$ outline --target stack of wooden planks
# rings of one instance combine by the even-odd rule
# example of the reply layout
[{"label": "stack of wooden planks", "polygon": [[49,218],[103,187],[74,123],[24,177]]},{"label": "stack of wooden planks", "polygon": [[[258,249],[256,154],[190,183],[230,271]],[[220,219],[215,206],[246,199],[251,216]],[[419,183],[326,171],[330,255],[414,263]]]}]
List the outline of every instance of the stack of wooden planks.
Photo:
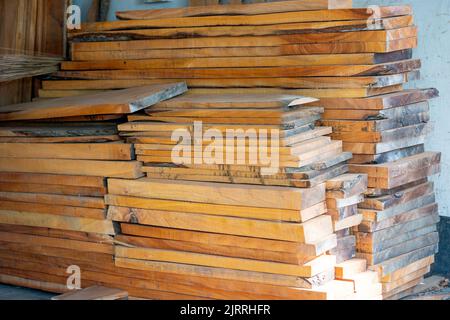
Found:
[{"label": "stack of wooden planks", "polygon": [[[271,94],[249,94],[205,95],[188,93],[188,94],[163,102],[145,110],[145,114],[135,114],[128,117],[129,122],[119,125],[120,135],[135,145],[137,159],[145,164],[143,170],[149,178],[248,184],[299,187],[314,187],[338,175],[348,172],[347,161],[351,158],[351,154],[342,152],[342,143],[325,136],[331,132],[331,128],[315,126],[315,122],[320,119],[323,108],[317,107],[305,107],[304,104],[317,100],[298,96]],[[176,150],[180,151],[181,163],[175,163]],[[263,174],[272,168],[274,173]]]},{"label": "stack of wooden planks", "polygon": [[118,15],[128,20],[83,25],[81,30],[70,34],[72,42],[72,61],[62,63],[62,71],[54,75],[66,80],[54,79],[43,83],[42,97],[54,97],[83,94],[90,90],[118,89],[142,84],[168,82],[181,79],[187,82],[193,93],[284,93],[322,98],[337,97],[355,98],[398,91],[410,79],[417,77],[420,61],[412,58],[411,51],[417,44],[417,31],[413,23],[412,12],[410,6],[382,7],[376,12],[369,8],[301,11],[299,7],[305,1],[287,1],[261,4],[238,5],[238,11],[220,5],[217,13],[213,7],[201,7],[122,13]]},{"label": "stack of wooden planks", "polygon": [[[238,282],[248,283],[246,294],[235,292],[230,296],[235,298],[316,299],[356,298],[354,282],[346,279],[334,281],[336,256],[340,262],[353,258],[355,253],[355,238],[349,234],[351,228],[361,222],[362,216],[357,214],[356,206],[367,189],[367,176],[346,174],[351,154],[342,152],[341,143],[325,136],[331,131],[325,127],[316,127],[315,124],[323,109],[304,105],[317,99],[277,94],[238,94],[206,95],[189,93],[146,109],[144,114],[129,115],[127,123],[119,126],[120,134],[135,144],[138,159],[143,161],[147,178],[131,181],[112,179],[108,181],[109,218],[121,223],[121,234],[117,238],[124,246],[116,246],[116,264],[127,268],[152,271],[160,269],[183,276],[202,275],[209,277],[206,282],[219,281],[232,291],[239,290]],[[248,134],[250,129],[258,134],[263,130],[272,130],[263,142],[270,141],[271,146],[280,145],[269,154],[279,153],[279,171],[265,175],[262,162],[248,163],[254,153],[261,154],[261,136]],[[186,157],[190,164],[174,164],[172,149],[181,144],[188,147],[188,152],[198,147],[202,153],[214,143],[216,152],[221,148],[220,157],[190,154]],[[193,135],[199,122],[203,124],[198,135],[186,140],[171,136],[174,130],[185,130]],[[232,148],[232,161],[237,161],[235,154],[242,153],[244,161],[239,165],[224,161],[231,159],[224,154]],[[225,136],[225,130],[242,130],[240,136]],[[213,291],[204,289],[202,296],[215,297]],[[360,298],[375,298],[380,295],[372,293]],[[215,129],[214,139],[205,133]],[[275,129],[279,140],[272,140]],[[173,283],[171,290],[178,291]],[[226,139],[217,141],[223,135]]]},{"label": "stack of wooden planks", "polygon": [[0,124],[0,282],[36,288],[54,292],[67,292],[66,282],[71,273],[80,268],[83,286],[112,284],[103,275],[107,271],[115,273],[113,244],[116,231],[112,221],[107,218],[107,207],[104,197],[107,193],[106,178],[132,179],[142,177],[141,163],[136,160],[133,146],[120,140],[117,130],[117,122],[106,121],[100,122],[97,117],[106,114],[123,115],[133,111],[126,108],[145,108],[161,100],[183,93],[186,89],[184,84],[175,84],[114,91],[108,98],[103,95],[87,96],[73,104],[72,99],[58,99],[51,103],[31,103],[0,108],[1,120],[11,120]]}]

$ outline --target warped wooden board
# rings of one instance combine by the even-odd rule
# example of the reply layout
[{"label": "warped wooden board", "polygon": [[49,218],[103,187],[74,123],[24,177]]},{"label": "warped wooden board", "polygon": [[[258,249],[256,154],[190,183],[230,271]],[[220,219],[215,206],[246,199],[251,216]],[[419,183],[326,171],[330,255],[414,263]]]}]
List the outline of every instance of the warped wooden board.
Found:
[{"label": "warped wooden board", "polygon": [[309,208],[302,210],[274,209],[269,208],[251,207],[247,206],[243,207],[234,205],[223,205],[177,201],[155,199],[121,196],[109,194],[105,196],[105,203],[109,205],[124,207],[128,207],[144,209],[165,210],[179,212],[205,214],[221,216],[225,216],[268,220],[298,222],[303,222],[320,215],[326,213],[325,202],[321,202]]},{"label": "warped wooden board", "polygon": [[345,0],[320,0],[312,2],[308,0],[297,0],[293,1],[284,1],[268,3],[254,3],[242,5],[240,4],[230,4],[226,6],[220,5],[192,6],[181,8],[170,8],[146,10],[124,11],[120,11],[116,12],[116,18],[123,20],[158,20],[164,18],[199,17],[206,16],[252,15],[311,10],[328,9],[342,9],[351,8],[351,1]]},{"label": "warped wooden board", "polygon": [[165,28],[147,29],[143,28],[139,29],[127,30],[101,31],[93,33],[87,32],[81,32],[73,34],[69,34],[69,38],[73,41],[104,41],[108,40],[112,41],[120,39],[122,40],[145,39],[176,38],[189,38],[208,37],[231,36],[254,36],[271,35],[294,34],[329,32],[345,32],[356,31],[379,30],[389,30],[412,26],[414,22],[412,15],[380,19],[374,19],[372,24],[365,20],[328,21],[320,22],[286,23],[273,25],[249,26],[222,26],[200,27]]},{"label": "warped wooden board", "polygon": [[366,260],[362,259],[358,259],[354,258],[343,262],[335,266],[336,278],[337,279],[347,279],[353,275],[364,272],[367,270],[367,265]]},{"label": "warped wooden board", "polygon": [[[304,11],[266,14],[252,15],[234,15],[219,19],[215,16],[207,17],[166,18],[153,20],[134,20],[83,24],[80,31],[73,32],[71,33],[84,32],[92,32],[129,29],[148,28],[177,27],[211,26],[256,25],[267,25],[283,23],[324,21],[355,20],[362,20],[370,18],[374,12],[363,7],[362,9],[347,9]],[[390,7],[380,7],[377,17],[382,18],[405,15],[411,15],[412,11],[410,6],[394,6]]]},{"label": "warped wooden board", "polygon": [[0,223],[15,225],[22,225],[40,227],[45,227],[57,229],[79,231],[114,235],[115,233],[112,222],[111,221],[72,217],[59,216],[55,215],[43,214],[28,212],[24,212],[4,210],[0,210]]},{"label": "warped wooden board", "polygon": [[[92,70],[136,70],[159,69],[163,68],[176,69],[212,68],[263,67],[297,66],[316,65],[320,66],[331,65],[373,65],[401,60],[412,59],[411,51],[405,50],[391,54],[383,54],[379,59],[380,54],[347,54],[337,55],[333,54],[323,55],[296,55],[272,57],[222,57],[200,58],[156,59],[124,60],[88,61],[74,61],[62,62],[61,66],[61,70],[71,71]],[[390,59],[387,55],[391,55]]]},{"label": "warped wooden board", "polygon": [[130,180],[108,179],[108,189],[110,194],[169,200],[187,201],[194,202],[216,204],[251,206],[269,208],[299,210],[306,209],[325,200],[325,184],[309,189],[284,188],[280,187],[270,187],[239,185],[229,185],[214,183],[162,181],[143,178],[138,180]]},{"label": "warped wooden board", "polygon": [[375,222],[382,221],[386,219],[391,218],[396,215],[415,209],[434,203],[435,199],[435,195],[432,191],[426,194],[422,194],[404,203],[399,203],[398,205],[382,210],[376,210],[360,208],[359,210],[364,216],[365,221],[371,222]]},{"label": "warped wooden board", "polygon": [[0,206],[2,210],[27,211],[31,211],[35,213],[40,213],[74,217],[102,220],[106,219],[106,210],[102,209],[79,207],[75,207],[52,204],[41,204],[35,203],[17,202],[2,200],[0,200]]},{"label": "warped wooden board", "polygon": [[309,256],[298,253],[275,252],[267,249],[262,250],[258,250],[239,248],[228,246],[222,246],[214,243],[206,244],[201,244],[188,241],[176,241],[164,239],[138,237],[118,235],[115,239],[120,243],[127,246],[139,248],[146,248],[197,253],[247,259],[276,262],[297,265],[302,265],[316,258],[317,255]]},{"label": "warped wooden board", "polygon": [[76,186],[85,187],[102,188],[106,186],[106,181],[104,178],[100,177],[76,176],[72,175],[62,175],[40,174],[12,173],[0,172],[0,182],[24,183],[41,184],[61,185],[66,186]]},{"label": "warped wooden board", "polygon": [[126,48],[122,42],[109,42],[90,44],[87,42],[72,43],[72,59],[75,61],[94,61],[100,59],[104,60],[119,59],[141,59],[164,58],[183,58],[206,57],[245,57],[268,56],[279,56],[309,54],[338,54],[361,53],[386,53],[403,50],[411,49],[417,47],[417,37],[396,40],[384,41],[323,43],[305,44],[290,44],[271,47],[264,46],[259,47],[255,46],[247,46],[212,48],[189,48],[173,50],[170,46],[165,46],[159,43],[156,47],[154,43],[148,44],[148,40],[126,41]]},{"label": "warped wooden board", "polygon": [[387,249],[379,252],[373,253],[362,253],[358,252],[357,255],[358,258],[362,258],[367,260],[369,265],[379,264],[387,260],[394,258],[398,256],[412,251],[418,248],[421,248],[432,245],[437,244],[439,240],[439,236],[437,232],[429,234],[417,237],[417,238],[398,244]]},{"label": "warped wooden board", "polygon": [[364,201],[359,204],[359,208],[366,209],[385,210],[393,207],[407,202],[415,199],[422,195],[430,194],[434,189],[434,182],[425,182],[425,183],[414,186],[395,193],[395,194],[378,197],[366,197]]},{"label": "warped wooden board", "polygon": [[398,270],[386,276],[381,278],[381,282],[383,283],[387,283],[395,281],[400,279],[414,271],[417,270],[424,268],[434,263],[435,259],[434,260],[434,255],[433,255],[417,261],[411,264],[404,268]]},{"label": "warped wooden board", "polygon": [[357,243],[357,249],[359,253],[376,253],[381,252],[398,245],[416,238],[427,235],[433,233],[437,231],[436,225],[430,225],[425,227],[410,231],[402,233],[397,236],[393,238],[387,239],[383,241],[375,242],[371,241],[371,234],[358,232],[356,234],[358,240]]},{"label": "warped wooden board", "polygon": [[238,218],[176,212],[129,208],[110,206],[108,210],[108,218],[117,222],[127,222],[138,221],[139,224],[188,230],[210,232],[233,235],[254,237],[268,239],[291,241],[310,244],[327,237],[333,233],[331,218],[325,215],[317,217],[301,224],[296,223],[276,222],[252,219]]},{"label": "warped wooden board", "polygon": [[396,119],[412,115],[413,114],[425,113],[430,111],[429,102],[427,101],[417,103],[383,110],[363,110],[341,109],[327,109],[322,117],[325,119],[331,119],[354,120],[365,120]]},{"label": "warped wooden board", "polygon": [[354,171],[368,174],[369,178],[372,177],[377,177],[384,178],[395,177],[406,174],[410,170],[418,169],[428,167],[435,164],[440,163],[441,159],[441,152],[426,152],[424,153],[401,159],[395,162],[385,164],[375,165],[351,165],[351,170]]},{"label": "warped wooden board", "polygon": [[[398,74],[382,76],[354,77],[342,77],[338,78],[328,77],[307,77],[285,78],[258,78],[236,79],[187,79],[186,82],[189,88],[208,87],[270,87],[293,88],[329,88],[333,89],[340,88],[384,88],[382,87],[404,84],[408,81],[419,77],[419,70],[404,74]],[[171,79],[163,80],[155,79],[141,80],[137,79],[135,80],[46,80],[42,82],[43,90],[56,90],[60,92],[70,90],[90,90],[90,88],[96,88],[100,90],[104,90],[123,89],[137,86],[175,82],[182,81],[181,79]]]},{"label": "warped wooden board", "polygon": [[438,251],[438,245],[430,245],[401,255],[392,259],[383,262],[379,264],[368,267],[372,270],[376,271],[383,277],[395,271],[405,267],[412,263],[434,254]]},{"label": "warped wooden board", "polygon": [[141,163],[136,161],[106,161],[53,159],[29,159],[15,158],[13,162],[12,160],[7,158],[0,158],[0,165],[1,171],[6,172],[31,173],[56,174],[79,175],[94,176],[125,178],[134,179],[142,177],[141,167]]},{"label": "warped wooden board", "polygon": [[333,234],[324,239],[313,244],[304,244],[287,241],[274,240],[221,234],[217,233],[209,233],[186,230],[156,227],[132,224],[121,223],[121,234],[149,238],[165,239],[175,241],[193,242],[203,245],[214,244],[222,246],[233,247],[252,250],[266,250],[270,247],[270,251],[291,254],[296,254],[308,256],[320,256],[336,246],[336,235]]},{"label": "warped wooden board", "polygon": [[[351,133],[347,132],[338,132],[331,135],[332,139],[341,140],[348,143],[382,143],[391,142],[396,140],[405,139],[413,137],[417,137],[417,135],[422,135],[431,131],[431,124],[425,123],[409,126],[378,132],[355,132]],[[379,153],[385,153],[384,151]]]},{"label": "warped wooden board", "polygon": [[364,154],[354,155],[353,158],[348,162],[355,164],[379,164],[397,161],[403,158],[415,155],[421,153],[425,152],[425,148],[423,144],[417,145],[410,147],[398,149],[384,153],[371,155],[362,155]]},{"label": "warped wooden board", "polygon": [[[101,79],[105,77],[109,79],[149,79],[180,78],[184,79],[201,78],[253,78],[270,77],[274,78],[281,77],[313,77],[328,76],[333,77],[344,76],[360,76],[385,75],[409,72],[420,68],[421,64],[420,60],[411,59],[374,65],[357,65],[309,66],[271,67],[263,68],[259,67],[253,68],[244,67],[240,68],[227,68],[225,72],[222,68],[180,69],[171,68],[163,69],[159,68],[139,70],[106,70],[84,71],[62,71],[57,73],[57,77],[82,78]],[[125,110],[117,113],[129,113],[130,111]],[[109,115],[116,112],[108,112]],[[65,116],[70,116],[74,114],[69,114]],[[100,95],[106,95],[105,92]]]},{"label": "warped wooden board", "polygon": [[368,191],[366,192],[366,196],[371,197],[378,197],[386,195],[394,194],[403,190],[426,182],[429,181],[428,177],[423,177],[425,178],[419,178],[418,180],[411,182],[405,184],[397,187],[388,189],[378,188],[368,188]]},{"label": "warped wooden board", "polygon": [[106,207],[105,203],[103,198],[98,198],[92,197],[92,193],[88,196],[83,196],[79,195],[75,196],[59,195],[46,194],[26,193],[4,192],[0,192],[0,200],[3,201],[26,202],[27,203],[39,204],[56,205],[75,207],[89,208],[96,209],[105,209]]},{"label": "warped wooden board", "polygon": [[34,102],[8,106],[0,108],[0,120],[27,120],[66,117],[85,115],[106,114],[123,114],[135,112],[150,106],[158,102],[186,92],[187,88],[185,83],[174,83],[176,84],[146,86],[98,94],[89,96],[64,98],[38,102]]},{"label": "warped wooden board", "polygon": [[92,243],[81,241],[63,239],[46,237],[30,235],[19,234],[4,232],[0,232],[0,241],[18,243],[29,243],[38,246],[46,246],[58,248],[63,248],[70,249],[75,251],[92,252],[96,253],[113,254],[113,244]]},{"label": "warped wooden board", "polygon": [[80,187],[74,186],[52,185],[48,185],[37,183],[9,182],[0,182],[0,191],[3,192],[28,193],[35,194],[42,194],[63,195],[74,196],[97,197],[103,197],[107,192],[105,187],[96,188],[98,187]]},{"label": "warped wooden board", "polygon": [[321,256],[312,261],[300,266],[252,260],[223,257],[211,255],[198,254],[165,250],[134,248],[128,248],[121,246],[115,246],[115,256],[119,258],[168,262],[214,267],[225,268],[247,271],[263,272],[267,273],[305,277],[311,277],[319,273],[324,272],[333,268],[335,264],[335,256]]},{"label": "warped wooden board", "polygon": [[23,158],[46,159],[69,159],[92,160],[133,160],[133,146],[130,144],[68,144],[31,144],[9,143],[0,143],[0,152],[3,158]]},{"label": "warped wooden board", "polygon": [[419,89],[405,90],[380,96],[372,97],[361,99],[322,99],[317,104],[327,109],[339,109],[362,110],[383,110],[412,104],[425,101],[436,97],[440,94],[437,89],[431,88],[433,89]]}]

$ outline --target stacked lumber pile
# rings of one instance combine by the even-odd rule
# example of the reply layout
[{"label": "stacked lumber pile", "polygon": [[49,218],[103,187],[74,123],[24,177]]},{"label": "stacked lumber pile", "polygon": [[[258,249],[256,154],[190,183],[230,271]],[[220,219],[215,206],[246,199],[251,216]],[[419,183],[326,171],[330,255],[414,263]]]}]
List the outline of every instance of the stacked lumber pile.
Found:
[{"label": "stacked lumber pile", "polygon": [[376,12],[370,8],[300,11],[297,0],[261,4],[239,5],[237,12],[227,6],[218,6],[222,10],[217,12],[207,7],[142,11],[118,15],[130,20],[124,20],[83,25],[81,30],[70,34],[72,42],[72,61],[62,63],[62,71],[54,75],[65,80],[54,79],[43,83],[42,97],[54,97],[83,94],[90,90],[119,89],[137,85],[185,80],[193,93],[284,93],[322,98],[327,97],[362,97],[398,91],[410,79],[417,77],[420,61],[411,58],[411,49],[417,45],[417,33],[410,6],[382,7]]},{"label": "stacked lumber pile", "polygon": [[[357,203],[363,200],[363,194],[367,189],[367,176],[346,174],[351,153],[343,153],[341,142],[329,139],[330,128],[315,125],[324,109],[304,106],[316,99],[277,94],[243,95],[236,94],[218,95],[187,94],[146,108],[145,114],[129,115],[129,122],[119,126],[120,134],[135,144],[138,160],[142,161],[147,178],[132,181],[109,179],[107,201],[110,219],[121,223],[121,234],[116,238],[125,246],[116,246],[116,264],[121,267],[151,271],[162,270],[182,276],[206,276],[206,283],[221,283],[231,297],[258,299],[316,299],[357,298],[355,282],[347,279],[335,280],[335,258],[342,262],[355,256],[355,237],[350,235],[350,229],[361,222],[362,216],[357,213]],[[279,171],[264,175],[263,162],[248,163],[254,153],[261,154],[261,136],[249,136],[244,130],[253,130],[258,134],[263,130],[271,130],[265,139],[280,146],[269,154],[279,153]],[[206,130],[215,130],[221,136],[227,129],[242,129],[242,136],[228,136],[222,141],[223,153],[220,157],[192,155],[197,145],[204,152],[213,142],[212,137],[202,138]],[[179,144],[189,147],[188,163],[176,164],[170,152]],[[172,136],[172,130],[184,130],[194,134],[198,122],[203,123],[200,134],[186,141]],[[241,152],[245,161],[240,164],[226,162],[229,147],[234,155]],[[203,290],[202,296],[217,298],[217,285]],[[362,299],[376,298],[382,292],[366,294]],[[278,134],[279,142],[272,139],[274,129]],[[177,291],[177,287],[173,284],[171,290]],[[218,163],[204,162],[212,159]]]},{"label": "stacked lumber pile", "polygon": [[[82,285],[86,287],[97,284],[114,286],[104,273],[115,274],[116,268],[113,261],[115,228],[112,221],[107,218],[107,207],[104,197],[107,193],[106,178],[132,179],[142,177],[141,163],[136,161],[133,146],[120,140],[117,130],[117,122],[98,121],[97,117],[106,114],[124,115],[136,108],[144,108],[162,99],[169,98],[186,90],[184,84],[138,88],[119,91],[105,95],[87,96],[82,99],[58,99],[50,103],[31,103],[0,108],[0,175],[0,282],[58,292],[67,292],[66,282],[76,266],[80,268]],[[93,117],[94,121],[88,121],[88,117]]]},{"label": "stacked lumber pile", "polygon": [[358,210],[358,205],[364,201],[364,195],[367,190],[368,176],[365,174],[345,174],[338,177],[331,179],[326,182],[327,194],[326,192],[328,214],[333,218],[334,230],[337,236],[337,246],[328,253],[335,255],[338,263],[335,269],[336,279],[353,282],[355,294],[351,298],[355,300],[382,300],[382,289],[378,273],[367,270],[367,263],[365,259],[360,259],[356,258],[357,242],[356,237],[352,232],[352,228],[358,227],[361,223],[363,219],[363,215]]},{"label": "stacked lumber pile", "polygon": [[[347,161],[351,158],[351,154],[342,152],[342,143],[325,136],[331,133],[331,128],[315,126],[315,122],[320,119],[323,108],[317,107],[305,107],[305,104],[318,100],[306,97],[273,94],[247,95],[234,94],[222,95],[202,95],[188,93],[188,94],[163,102],[145,110],[145,114],[135,114],[128,117],[129,122],[119,125],[120,135],[135,145],[137,159],[145,164],[143,170],[151,179],[165,179],[282,186],[306,188],[313,187],[348,171]],[[180,157],[184,156],[182,151],[188,152],[182,163],[176,164],[173,157],[178,147],[188,147],[180,152]],[[275,172],[264,174],[272,165]],[[183,140],[173,135],[174,131],[178,131]],[[223,140],[213,143],[218,137]],[[183,132],[189,135],[185,140]]]}]

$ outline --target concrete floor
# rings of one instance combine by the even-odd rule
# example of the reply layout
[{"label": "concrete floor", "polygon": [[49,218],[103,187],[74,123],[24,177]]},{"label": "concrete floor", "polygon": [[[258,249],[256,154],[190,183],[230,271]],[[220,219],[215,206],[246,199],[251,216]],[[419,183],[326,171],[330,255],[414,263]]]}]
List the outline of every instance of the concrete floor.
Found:
[{"label": "concrete floor", "polygon": [[0,300],[50,300],[55,294],[48,293],[36,290],[5,285],[0,285]]}]

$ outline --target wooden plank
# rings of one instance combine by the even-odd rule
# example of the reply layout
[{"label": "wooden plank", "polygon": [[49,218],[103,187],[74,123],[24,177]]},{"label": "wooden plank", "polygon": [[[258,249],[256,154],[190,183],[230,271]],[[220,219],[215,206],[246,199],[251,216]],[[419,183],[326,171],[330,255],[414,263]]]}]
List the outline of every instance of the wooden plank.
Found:
[{"label": "wooden plank", "polygon": [[10,173],[4,172],[0,172],[0,182],[21,183],[61,185],[66,186],[93,187],[91,188],[102,188],[106,186],[106,181],[104,178],[100,177],[76,176],[72,175],[60,175],[42,174]]},{"label": "wooden plank", "polygon": [[438,243],[439,237],[438,233],[435,232],[430,234],[424,235],[389,248],[385,250],[375,253],[357,253],[357,258],[362,258],[367,260],[369,265],[379,264],[385,261],[398,256],[412,251],[418,248],[422,248],[428,246],[433,245]]},{"label": "wooden plank", "polygon": [[414,270],[418,270],[430,265],[434,263],[435,259],[434,260],[434,256],[430,256],[423,259],[417,261],[413,263],[402,269],[400,269],[382,278],[381,277],[381,282],[386,283],[401,279],[402,278],[406,275],[414,271]]},{"label": "wooden plank", "polygon": [[99,300],[105,301],[120,300],[128,300],[128,292],[119,289],[109,288],[98,286],[94,286],[82,290],[78,290],[74,291],[52,298],[52,300],[61,301],[76,301]]},{"label": "wooden plank", "polygon": [[366,260],[364,259],[358,259],[354,258],[343,262],[335,266],[336,274],[336,279],[348,279],[350,276],[366,271]]},{"label": "wooden plank", "polygon": [[[82,25],[82,32],[91,32],[126,29],[151,28],[191,26],[239,25],[264,25],[282,23],[298,22],[340,20],[365,19],[371,18],[373,11],[365,9],[337,9],[330,13],[328,10],[302,11],[297,12],[277,13],[266,15],[241,16],[239,15],[226,17],[226,19],[221,19],[219,23],[216,17],[197,17],[175,18],[169,18],[153,20],[134,20],[85,24]],[[407,6],[398,6],[396,7],[380,7],[379,17],[382,18],[403,15],[411,15],[411,7]]]},{"label": "wooden plank", "polygon": [[135,179],[142,176],[141,170],[141,163],[134,161],[104,161],[53,159],[27,159],[17,158],[12,161],[7,158],[0,158],[0,165],[1,171],[6,172],[33,173],[77,175],[112,177]]},{"label": "wooden plank", "polygon": [[224,246],[212,243],[208,244],[201,244],[188,241],[176,241],[164,239],[138,237],[118,235],[115,239],[123,245],[140,248],[148,248],[164,250],[172,250],[176,251],[215,255],[231,257],[267,261],[298,265],[304,264],[316,258],[316,255],[310,256],[297,253],[276,252],[269,249],[259,250],[239,248],[228,246]]},{"label": "wooden plank", "polygon": [[10,211],[6,210],[0,210],[0,223],[15,225],[22,225],[40,227],[45,227],[66,230],[80,231],[113,235],[115,232],[111,221],[90,219],[84,218],[68,217],[45,214],[39,214],[27,212]]},{"label": "wooden plank", "polygon": [[247,206],[243,207],[235,205],[227,205],[187,202],[144,198],[120,196],[109,194],[105,196],[105,203],[113,206],[139,208],[142,209],[165,210],[179,212],[205,214],[221,216],[225,216],[257,219],[294,222],[303,222],[325,213],[326,209],[325,202],[321,202],[309,208],[302,210],[276,209]]},{"label": "wooden plank", "polygon": [[24,202],[36,204],[59,205],[65,206],[78,207],[98,209],[105,209],[106,207],[103,198],[95,198],[90,195],[89,197],[77,195],[77,196],[56,195],[48,194],[22,193],[5,192],[0,192],[0,200],[5,201]]},{"label": "wooden plank", "polygon": [[161,100],[164,100],[183,93],[187,90],[185,83],[177,83],[175,84],[146,86],[98,94],[90,96],[78,97],[73,97],[15,105],[0,108],[0,120],[27,120],[77,116],[84,115],[133,113],[150,106]]},{"label": "wooden plank", "polygon": [[351,8],[351,1],[345,0],[320,0],[312,2],[307,0],[296,0],[294,1],[284,1],[264,3],[255,3],[242,5],[240,4],[229,4],[225,6],[221,5],[193,6],[181,8],[170,8],[146,10],[124,11],[120,11],[116,12],[116,18],[123,20],[150,20],[166,18],[194,17],[209,16],[218,15],[216,16],[229,15],[251,15],[275,13],[310,10],[329,9]]},{"label": "wooden plank", "polygon": [[364,202],[359,204],[359,208],[366,209],[385,210],[393,207],[413,200],[423,195],[431,194],[435,186],[433,182],[426,182],[415,186],[402,190],[391,195],[387,195],[379,197],[366,198]]},{"label": "wooden plank", "polygon": [[[152,47],[152,45],[145,42],[149,40],[127,41],[126,51],[123,51],[124,47],[120,43],[108,42],[102,43],[101,47],[95,46],[86,47],[89,42],[75,43],[72,44],[73,56],[73,61],[95,60],[95,56],[106,60],[111,58],[118,59],[126,58],[131,59],[172,58],[214,57],[231,57],[280,56],[306,54],[328,54],[332,53],[336,54],[357,53],[388,53],[396,51],[411,49],[417,47],[417,37],[389,41],[373,42],[356,42],[301,44],[291,44],[272,47],[257,46],[237,47],[205,48],[190,48],[173,50],[169,47],[160,45],[161,48]],[[68,76],[71,73],[65,72],[64,75]]]},{"label": "wooden plank", "polygon": [[414,251],[409,252],[392,259],[388,260],[376,265],[371,266],[370,269],[378,272],[383,277],[412,263],[434,254],[436,253],[438,249],[437,245],[433,245],[418,249]]},{"label": "wooden plank", "polygon": [[136,221],[140,224],[161,227],[226,234],[278,240],[294,241],[309,244],[314,243],[327,237],[333,233],[331,218],[325,215],[313,219],[301,224],[292,223],[274,222],[252,219],[224,217],[210,215],[190,214],[179,212],[163,211],[140,209],[135,209],[110,206],[108,210],[108,216],[113,221],[130,223]]},{"label": "wooden plank", "polygon": [[[391,61],[379,61],[374,54],[367,54],[321,55],[297,55],[274,57],[227,57],[195,58],[161,59],[120,60],[92,61],[70,61],[61,63],[61,70],[71,71],[92,70],[142,70],[168,68],[177,69],[208,68],[267,67],[297,66],[318,65],[316,66],[335,65],[375,65],[380,63],[393,62]],[[403,54],[398,54],[395,60],[404,60],[411,59],[410,53],[404,50]]]},{"label": "wooden plank", "polygon": [[[420,68],[421,64],[419,60],[412,59],[375,65],[357,65],[347,66],[343,65],[325,66],[302,66],[255,68],[227,68],[226,72],[221,68],[183,69],[166,68],[168,69],[135,70],[131,69],[119,70],[72,71],[62,71],[56,74],[61,77],[96,79],[101,79],[105,77],[109,79],[149,79],[180,78],[184,79],[197,78],[253,78],[270,77],[274,78],[281,77],[293,77],[348,76],[362,76],[385,75],[409,72]],[[108,110],[107,114],[120,113],[128,113],[131,111],[112,112]],[[74,114],[67,114],[59,116],[70,116]]]},{"label": "wooden plank", "polygon": [[2,210],[27,211],[31,211],[35,213],[40,213],[57,215],[75,217],[86,218],[98,220],[104,220],[106,217],[106,210],[102,209],[80,207],[62,206],[63,205],[47,204],[30,203],[22,202],[14,202],[10,201],[0,200],[0,205]]},{"label": "wooden plank", "polygon": [[133,160],[133,149],[131,144],[29,144],[7,143],[0,143],[0,152],[3,158],[14,158],[49,159],[69,159],[92,160]]},{"label": "wooden plank", "polygon": [[295,253],[312,256],[319,256],[336,246],[336,237],[334,234],[324,239],[313,244],[304,244],[286,241],[273,240],[258,238],[254,238],[230,235],[226,235],[217,233],[209,233],[186,230],[176,229],[121,223],[121,230],[122,234],[136,236],[163,239],[177,241],[194,242],[202,245],[214,243],[221,246],[232,247],[255,250],[267,250],[269,247],[271,251],[291,254]]},{"label": "wooden plank", "polygon": [[218,204],[232,205],[253,206],[268,208],[273,208],[299,210],[308,208],[324,200],[325,198],[325,185],[320,185],[314,188],[302,190],[303,189],[271,187],[271,188],[257,186],[217,184],[213,183],[161,181],[143,178],[143,179],[132,181],[127,181],[115,179],[109,179],[108,182],[109,193],[115,195],[124,195],[157,199],[185,201]]},{"label": "wooden plank", "polygon": [[0,232],[0,241],[5,242],[32,244],[38,246],[46,246],[58,248],[63,248],[70,249],[76,251],[99,253],[108,254],[113,254],[113,248],[112,244],[92,243],[81,241],[72,240],[37,236],[11,233],[5,232]]},{"label": "wooden plank", "polygon": [[393,93],[380,96],[361,99],[320,99],[320,105],[328,109],[345,109],[362,110],[380,110],[393,108],[425,101],[436,97],[440,94],[437,89],[412,89],[408,90],[404,90],[400,92]]},{"label": "wooden plank", "polygon": [[[380,76],[354,77],[342,77],[338,78],[326,77],[264,78],[228,79],[187,79],[185,80],[189,88],[214,87],[244,87],[248,88],[261,87],[278,87],[290,89],[299,88],[306,88],[310,89],[319,88],[330,88],[334,89],[341,88],[349,88],[353,89],[360,88],[379,88],[403,84],[410,80],[418,77],[418,71],[414,71],[406,74],[399,74]],[[57,90],[60,92],[74,90],[89,90],[93,88],[100,90],[123,89],[138,86],[155,84],[170,83],[176,81],[181,81],[181,79],[170,79],[162,80],[158,79],[128,80],[108,80],[46,80],[42,82],[43,90]]]},{"label": "wooden plank", "polygon": [[48,185],[36,183],[30,183],[28,184],[19,182],[19,183],[0,182],[0,191],[3,192],[24,193],[37,194],[66,195],[71,196],[99,197],[103,197],[106,193],[106,188],[104,187],[99,188],[93,187],[80,187],[74,186],[52,185]]},{"label": "wooden plank", "polygon": [[248,271],[252,271],[295,276],[304,277],[311,277],[317,274],[333,268],[335,264],[335,257],[331,256],[322,256],[302,266],[298,266],[276,263],[251,260],[230,258],[210,255],[197,254],[180,252],[165,250],[134,248],[128,248],[121,246],[116,246],[115,251],[115,255],[119,258],[123,258],[143,260],[170,262],[197,265],[211,267],[217,267]]},{"label": "wooden plank", "polygon": [[363,253],[376,253],[381,252],[387,249],[411,240],[424,235],[430,234],[437,231],[436,225],[431,225],[411,231],[407,231],[396,236],[392,238],[377,242],[373,242],[371,239],[371,234],[367,233],[357,232],[356,234],[358,241],[357,246],[358,252]]}]

